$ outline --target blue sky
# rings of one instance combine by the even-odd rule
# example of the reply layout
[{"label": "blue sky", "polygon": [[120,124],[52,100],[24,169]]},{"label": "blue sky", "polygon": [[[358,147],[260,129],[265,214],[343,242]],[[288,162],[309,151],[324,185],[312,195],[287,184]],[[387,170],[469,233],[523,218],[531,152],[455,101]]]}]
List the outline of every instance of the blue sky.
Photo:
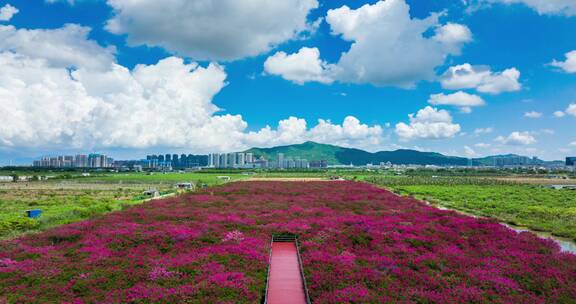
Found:
[{"label": "blue sky", "polygon": [[[141,1],[137,4],[119,0],[54,1],[0,0],[0,40],[0,69],[0,112],[9,126],[0,131],[0,164],[48,154],[104,151],[120,158],[139,157],[149,152],[173,152],[200,153],[241,150],[253,146],[271,146],[312,140],[376,151],[407,148],[473,157],[505,153],[515,153],[556,160],[576,152],[576,54],[564,56],[576,48],[576,2],[557,0],[412,1],[408,0],[350,1],[289,0],[276,2],[262,1],[171,1],[172,7],[163,7],[159,1]],[[452,67],[467,70],[467,79],[451,77],[446,72]]]}]

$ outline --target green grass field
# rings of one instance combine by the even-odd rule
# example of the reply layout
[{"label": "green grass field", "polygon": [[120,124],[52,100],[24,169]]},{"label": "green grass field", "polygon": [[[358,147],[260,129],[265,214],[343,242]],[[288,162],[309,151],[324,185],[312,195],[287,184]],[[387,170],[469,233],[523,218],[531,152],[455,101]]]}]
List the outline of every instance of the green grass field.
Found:
[{"label": "green grass field", "polygon": [[172,185],[179,182],[194,182],[200,184],[204,183],[208,185],[215,185],[225,183],[224,179],[217,178],[227,176],[233,181],[249,178],[250,176],[239,173],[160,173],[156,173],[151,174],[143,173],[114,173],[98,174],[88,177],[79,178],[76,180],[86,183],[137,183],[168,184]]},{"label": "green grass field", "polygon": [[[142,202],[133,198],[142,192],[128,189],[123,190],[107,191],[98,190],[26,189],[22,190],[16,189],[0,190],[0,238],[10,238],[26,232],[46,229],[55,226],[85,219],[100,214],[122,209],[126,206]],[[32,209],[41,209],[43,213],[39,219],[30,219],[26,217],[25,211]]]},{"label": "green grass field", "polygon": [[449,179],[433,178],[369,178],[366,180],[384,186],[403,195],[411,195],[417,198],[448,208],[457,210],[476,215],[495,218],[501,221],[515,225],[528,227],[533,230],[549,232],[557,236],[570,238],[576,241],[576,191],[547,189],[540,186],[516,184],[484,179],[480,180],[465,178],[453,178]]},{"label": "green grass field", "polygon": [[[122,209],[127,206],[142,203],[147,197],[142,195],[143,191],[151,188],[159,190],[163,194],[176,192],[174,185],[180,182],[193,182],[199,185],[205,184],[211,186],[226,183],[225,179],[217,178],[221,176],[229,176],[231,181],[249,178],[241,173],[157,173],[150,175],[143,173],[96,173],[89,177],[82,177],[78,174],[47,181],[8,183],[0,184],[0,239],[12,238],[27,232],[40,231],[59,225],[87,219],[91,217]],[[25,210],[40,209],[43,213],[39,219],[30,219],[26,217]],[[39,175],[59,175],[49,172],[35,172]]]}]

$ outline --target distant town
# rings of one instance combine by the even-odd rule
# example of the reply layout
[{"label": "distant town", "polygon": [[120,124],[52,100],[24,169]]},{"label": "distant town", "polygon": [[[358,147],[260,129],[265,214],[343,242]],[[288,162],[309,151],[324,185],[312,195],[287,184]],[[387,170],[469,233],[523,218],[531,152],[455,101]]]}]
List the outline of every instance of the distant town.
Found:
[{"label": "distant town", "polygon": [[329,164],[328,160],[323,159],[309,160],[302,157],[286,157],[284,153],[277,153],[275,160],[269,160],[262,156],[258,157],[250,152],[237,152],[235,153],[213,153],[206,155],[180,154],[161,154],[147,155],[145,159],[137,160],[116,160],[104,154],[93,153],[91,154],[65,155],[46,157],[33,161],[32,167],[39,168],[57,168],[64,169],[68,168],[89,169],[112,169],[128,171],[142,171],[146,170],[161,171],[166,171],[192,169],[285,169],[311,169],[334,168],[427,168],[456,167],[479,168],[527,168],[550,169],[567,169],[573,172],[576,165],[576,157],[566,157],[564,166],[556,164],[548,165],[536,157],[532,158],[514,155],[494,157],[491,163],[479,166],[470,164],[466,166],[448,166],[405,164],[397,164],[390,162],[382,162],[378,164],[369,163],[361,166]]},{"label": "distant town", "polygon": [[41,159],[33,161],[33,167],[56,168],[110,168],[115,167],[114,161],[112,158],[102,154],[81,154],[74,156],[65,156],[43,157]]},{"label": "distant town", "polygon": [[254,157],[253,153],[236,152],[238,153],[213,153],[206,155],[180,154],[169,154],[147,155],[146,159],[136,160],[116,160],[104,154],[81,154],[73,156],[69,155],[46,157],[34,161],[32,166],[39,168],[107,168],[144,170],[145,169],[168,171],[180,169],[217,168],[215,169],[310,169],[327,168],[328,164],[327,160],[309,160],[301,158],[293,158],[285,157],[283,153],[278,153],[276,161],[270,161],[262,157]]}]

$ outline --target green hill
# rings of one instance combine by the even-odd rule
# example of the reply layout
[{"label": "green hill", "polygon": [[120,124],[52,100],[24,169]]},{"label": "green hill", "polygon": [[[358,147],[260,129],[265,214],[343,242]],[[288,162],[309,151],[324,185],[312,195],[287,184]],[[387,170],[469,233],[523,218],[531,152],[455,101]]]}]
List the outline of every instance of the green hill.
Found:
[{"label": "green hill", "polygon": [[[473,164],[475,165],[488,166],[492,166],[496,164],[498,159],[505,158],[511,158],[526,159],[527,157],[515,154],[506,154],[504,155],[499,155],[489,156],[481,158],[477,158],[473,160]],[[560,161],[545,161],[538,158],[529,158],[529,163],[532,165],[547,165],[562,166],[564,162]]]},{"label": "green hill", "polygon": [[330,165],[344,164],[338,160],[337,153],[347,148],[324,144],[320,144],[313,142],[306,142],[302,144],[275,147],[269,148],[253,148],[245,152],[253,152],[255,157],[264,157],[271,162],[277,160],[278,153],[283,153],[288,158],[301,158],[309,160],[327,160]]},{"label": "green hill", "polygon": [[358,149],[338,147],[333,145],[321,144],[313,142],[306,142],[302,144],[291,145],[268,148],[253,148],[244,152],[251,152],[257,157],[264,157],[270,161],[276,161],[278,153],[283,153],[286,158],[301,158],[309,160],[327,160],[329,165],[346,165],[351,164],[355,165],[378,164],[382,162],[390,162],[394,164],[444,165],[464,165],[468,164],[468,159],[459,157],[453,157],[431,152],[422,152],[411,150],[384,151],[373,153]]}]

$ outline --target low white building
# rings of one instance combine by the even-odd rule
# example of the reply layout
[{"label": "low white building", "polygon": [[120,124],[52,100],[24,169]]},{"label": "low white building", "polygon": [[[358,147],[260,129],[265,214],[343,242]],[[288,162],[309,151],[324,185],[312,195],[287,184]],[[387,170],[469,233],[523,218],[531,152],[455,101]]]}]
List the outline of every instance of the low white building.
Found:
[{"label": "low white building", "polygon": [[0,182],[13,182],[13,177],[11,176],[0,176]]},{"label": "low white building", "polygon": [[195,190],[195,185],[192,183],[186,182],[182,182],[184,183],[180,183],[176,184],[175,188],[185,190]]}]

